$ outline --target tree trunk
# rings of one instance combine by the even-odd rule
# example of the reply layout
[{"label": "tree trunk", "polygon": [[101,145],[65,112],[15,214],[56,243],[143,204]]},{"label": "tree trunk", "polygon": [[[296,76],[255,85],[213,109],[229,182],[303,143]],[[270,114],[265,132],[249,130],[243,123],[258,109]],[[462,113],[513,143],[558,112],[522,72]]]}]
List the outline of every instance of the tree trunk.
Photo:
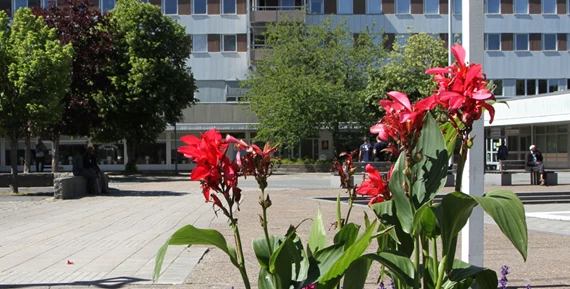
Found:
[{"label": "tree trunk", "polygon": [[17,137],[11,137],[10,140],[10,145],[11,149],[10,154],[11,165],[12,183],[12,192],[14,193],[18,193],[18,167],[17,169],[18,163],[17,151],[18,147],[18,141]]},{"label": "tree trunk", "polygon": [[137,172],[137,164],[136,166],[137,158],[137,154],[136,150],[137,146],[135,141],[127,141],[127,155],[128,161],[126,164],[126,171],[130,173],[134,173]]},{"label": "tree trunk", "polygon": [[53,137],[52,157],[52,161],[51,159],[52,167],[52,173],[56,173],[58,169],[59,151],[60,134]]},{"label": "tree trunk", "polygon": [[28,174],[30,171],[30,164],[31,156],[30,152],[31,150],[31,146],[30,135],[26,135],[25,138],[25,147],[24,164],[24,168],[23,172],[24,174]]}]

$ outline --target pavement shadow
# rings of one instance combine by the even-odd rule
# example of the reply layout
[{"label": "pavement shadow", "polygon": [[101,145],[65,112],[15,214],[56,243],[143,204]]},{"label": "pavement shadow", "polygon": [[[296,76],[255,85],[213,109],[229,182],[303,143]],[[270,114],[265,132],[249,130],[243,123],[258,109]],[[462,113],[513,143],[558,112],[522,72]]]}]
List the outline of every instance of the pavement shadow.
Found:
[{"label": "pavement shadow", "polygon": [[109,176],[110,182],[117,183],[130,183],[135,182],[139,183],[156,182],[172,182],[187,181],[191,181],[189,175],[179,176],[153,176],[136,175],[132,176]]},{"label": "pavement shadow", "polygon": [[89,286],[101,288],[120,288],[133,283],[138,282],[143,282],[150,281],[150,279],[145,279],[129,277],[121,276],[122,277],[117,277],[101,279],[97,280],[85,281],[76,281],[64,283],[45,283],[23,284],[0,284],[0,288],[15,288],[42,287],[65,286]]},{"label": "pavement shadow", "polygon": [[112,188],[108,190],[108,193],[99,195],[97,196],[110,197],[138,197],[136,196],[145,197],[170,196],[184,196],[189,194],[188,192],[184,192],[162,191],[144,191],[126,190],[112,189]]}]

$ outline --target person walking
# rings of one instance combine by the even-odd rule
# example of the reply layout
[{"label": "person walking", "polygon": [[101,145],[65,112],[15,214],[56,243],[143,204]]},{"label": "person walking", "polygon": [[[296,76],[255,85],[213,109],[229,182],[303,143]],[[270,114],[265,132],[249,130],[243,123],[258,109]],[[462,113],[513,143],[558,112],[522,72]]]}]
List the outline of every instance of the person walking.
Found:
[{"label": "person walking", "polygon": [[359,155],[359,162],[370,162],[372,158],[372,152],[373,148],[371,144],[369,142],[368,137],[364,137],[364,143],[360,146]]},{"label": "person walking", "polygon": [[540,173],[541,177],[541,185],[546,185],[545,173],[543,161],[543,157],[541,153],[536,146],[534,144],[529,147],[529,151],[526,154],[526,170],[532,172],[536,172]]},{"label": "person walking", "polygon": [[34,153],[35,153],[34,158],[35,158],[36,172],[43,172],[44,170],[44,166],[45,156],[47,152],[47,148],[46,146],[41,139],[42,138],[38,138]]}]

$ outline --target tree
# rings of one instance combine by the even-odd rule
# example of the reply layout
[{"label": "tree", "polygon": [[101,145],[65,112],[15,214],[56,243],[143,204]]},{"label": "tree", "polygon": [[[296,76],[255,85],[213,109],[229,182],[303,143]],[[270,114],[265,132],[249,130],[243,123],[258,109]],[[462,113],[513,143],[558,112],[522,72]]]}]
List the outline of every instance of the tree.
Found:
[{"label": "tree", "polygon": [[251,110],[256,114],[259,124],[256,139],[276,141],[290,147],[298,144],[301,140],[317,136],[321,129],[327,129],[332,133],[335,150],[340,148],[340,131],[345,128],[362,131],[371,124],[366,120],[367,116],[360,92],[366,87],[367,80],[366,71],[370,66],[377,66],[383,61],[382,46],[375,44],[376,35],[367,30],[355,37],[345,23],[333,24],[332,18],[328,18],[320,25],[308,25],[299,19],[287,19],[269,25],[266,34],[266,43],[271,49],[265,50],[262,59],[256,62],[256,69],[249,73],[248,77],[241,85],[247,88],[246,95],[250,103]]},{"label": "tree", "polygon": [[398,91],[406,93],[412,102],[431,95],[437,87],[437,83],[433,82],[433,76],[424,74],[426,70],[433,67],[446,67],[448,52],[443,41],[423,32],[418,34],[413,34],[406,40],[401,38],[393,43],[393,50],[389,53],[388,62],[383,67],[374,67],[369,71],[370,81],[366,89],[365,94],[366,102],[376,107],[376,121],[382,117],[384,113],[380,109],[378,105],[380,99],[387,99],[386,93],[392,91]]},{"label": "tree", "polygon": [[52,171],[56,173],[59,157],[59,150],[58,150],[60,135],[79,136],[92,136],[92,131],[101,126],[102,121],[99,115],[99,107],[94,98],[98,94],[104,94],[109,91],[110,81],[106,74],[104,68],[112,54],[111,37],[105,28],[108,24],[108,15],[102,15],[99,9],[93,9],[92,4],[87,0],[65,0],[56,5],[54,1],[46,8],[34,8],[33,13],[39,16],[43,16],[48,27],[54,28],[61,43],[65,45],[71,43],[76,50],[72,62],[71,86],[69,91],[62,100],[63,110],[61,122],[49,125],[34,123],[34,131],[48,139],[52,140],[54,144],[52,155]]},{"label": "tree", "polygon": [[31,122],[42,123],[50,123],[60,120],[62,108],[60,101],[69,88],[70,81],[69,77],[73,49],[71,45],[62,46],[58,39],[54,29],[50,29],[46,26],[42,17],[35,17],[28,8],[20,8],[15,14],[14,19],[11,26],[5,13],[0,11],[0,64],[2,68],[0,78],[1,95],[0,100],[0,132],[10,138],[11,148],[10,162],[11,161],[13,191],[18,193],[17,173],[17,158],[18,140],[28,128],[26,124]]},{"label": "tree", "polygon": [[113,36],[112,45],[115,53],[107,68],[111,82],[110,94],[100,94],[96,99],[100,106],[103,125],[94,138],[104,141],[126,140],[129,163],[125,169],[129,170],[136,169],[136,148],[139,143],[153,143],[161,132],[165,130],[167,125],[182,120],[182,111],[194,103],[195,81],[190,70],[185,64],[190,54],[191,42],[183,26],[177,23],[171,18],[163,15],[158,7],[135,0],[120,0],[111,14],[109,31]]}]

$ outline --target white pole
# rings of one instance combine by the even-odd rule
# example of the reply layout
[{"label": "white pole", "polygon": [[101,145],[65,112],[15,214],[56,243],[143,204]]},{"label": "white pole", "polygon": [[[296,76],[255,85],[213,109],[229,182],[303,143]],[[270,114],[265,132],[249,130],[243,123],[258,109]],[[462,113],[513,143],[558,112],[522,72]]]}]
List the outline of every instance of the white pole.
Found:
[{"label": "white pole", "polygon": [[[451,66],[453,62],[453,59],[451,49],[454,43],[453,42],[452,21],[452,15],[454,2],[453,0],[449,0],[448,5],[448,58],[448,65]],[[448,165],[449,169],[452,169],[454,161],[454,153],[452,150],[451,155],[451,156],[448,161]],[[463,1],[461,0],[456,0],[459,1]]]},{"label": "white pole", "polygon": [[[462,22],[462,40],[466,53],[466,62],[484,64],[484,26],[483,1],[477,0],[458,0],[463,1]],[[471,136],[476,136],[473,147],[469,151],[465,165],[462,184],[464,193],[476,196],[482,196],[484,188],[484,122],[483,117],[474,123]],[[474,210],[466,226],[462,231],[462,247],[461,252],[462,260],[476,266],[483,266],[483,254],[484,228],[483,211],[479,205]]]}]

